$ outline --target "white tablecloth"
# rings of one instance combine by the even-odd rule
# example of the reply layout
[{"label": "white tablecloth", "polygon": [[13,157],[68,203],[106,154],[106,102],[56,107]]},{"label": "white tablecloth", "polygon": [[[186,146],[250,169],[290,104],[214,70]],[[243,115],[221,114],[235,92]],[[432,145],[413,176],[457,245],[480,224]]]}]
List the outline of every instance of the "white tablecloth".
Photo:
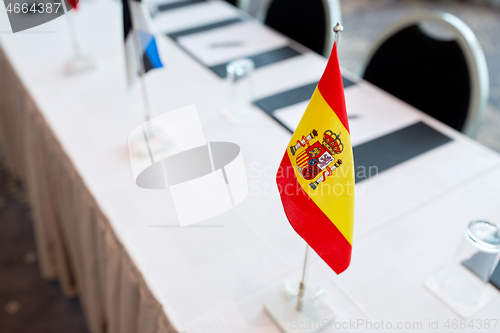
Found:
[{"label": "white tablecloth", "polygon": [[[286,221],[277,193],[274,177],[290,136],[285,129],[263,112],[255,108],[257,115],[252,122],[234,124],[223,115],[222,109],[226,102],[227,83],[190,57],[170,39],[158,36],[158,45],[166,68],[149,72],[146,81],[154,116],[191,104],[197,105],[207,141],[232,141],[241,147],[247,170],[250,192],[248,198],[233,210],[191,228],[180,228],[169,193],[142,189],[135,186],[127,154],[127,135],[143,121],[139,86],[127,94],[124,66],[121,8],[117,2],[101,1],[85,2],[74,16],[83,48],[99,65],[98,70],[69,77],[62,75],[62,68],[72,55],[65,19],[58,19],[25,33],[0,35],[0,134],[8,165],[26,182],[33,211],[42,274],[47,279],[58,278],[66,294],[79,294],[92,332],[277,332],[277,328],[262,309],[263,300],[287,279],[298,280],[305,246]],[[325,299],[336,309],[339,323],[358,319],[403,321],[428,320],[458,319],[456,315],[423,287],[423,280],[455,251],[463,226],[473,218],[499,219],[499,209],[493,198],[498,197],[500,156],[364,82],[345,89],[349,113],[373,112],[364,118],[372,120],[352,125],[352,139],[361,143],[420,120],[453,138],[452,142],[430,151],[357,185],[355,237],[351,267],[339,277],[313,255],[309,283],[326,289]],[[325,58],[309,53],[255,70],[256,98],[263,97],[318,80],[325,66]],[[207,22],[211,16],[194,5],[159,15],[155,20],[159,30],[168,16],[183,15],[192,18],[202,14]],[[499,314],[500,302],[498,298],[473,318],[492,318]],[[209,3],[212,11],[226,17],[230,7],[223,3]],[[5,13],[0,11],[0,22],[4,23]]]}]

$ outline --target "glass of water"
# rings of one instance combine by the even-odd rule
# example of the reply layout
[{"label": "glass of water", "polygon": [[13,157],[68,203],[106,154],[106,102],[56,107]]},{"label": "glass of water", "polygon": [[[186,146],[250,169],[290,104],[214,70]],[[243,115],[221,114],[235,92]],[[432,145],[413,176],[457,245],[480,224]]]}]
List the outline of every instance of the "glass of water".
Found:
[{"label": "glass of water", "polygon": [[474,220],[469,223],[465,231],[465,236],[461,243],[459,248],[452,263],[438,271],[436,274],[436,279],[443,294],[453,302],[469,306],[477,305],[484,293],[487,285],[500,259],[500,225],[491,222],[480,220]]},{"label": "glass of water", "polygon": [[252,103],[254,96],[254,92],[252,72],[254,71],[255,65],[251,59],[247,58],[242,58],[230,62],[226,67],[228,84],[228,104],[226,113],[232,120],[239,121],[245,121],[252,117]]}]

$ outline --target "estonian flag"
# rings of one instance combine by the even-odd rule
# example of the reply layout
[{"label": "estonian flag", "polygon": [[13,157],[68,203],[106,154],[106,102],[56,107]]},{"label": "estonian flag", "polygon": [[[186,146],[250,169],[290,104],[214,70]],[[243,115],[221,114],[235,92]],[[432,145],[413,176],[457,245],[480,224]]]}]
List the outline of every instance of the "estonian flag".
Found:
[{"label": "estonian flag", "polygon": [[[160,59],[155,39],[151,29],[150,16],[147,8],[140,1],[132,0],[122,0],[123,6],[124,39],[125,43],[125,53],[127,72],[127,76],[129,87],[133,84],[139,75],[143,72],[145,73],[152,69],[164,67]],[[142,69],[139,60],[139,56],[141,60],[143,68]]]}]

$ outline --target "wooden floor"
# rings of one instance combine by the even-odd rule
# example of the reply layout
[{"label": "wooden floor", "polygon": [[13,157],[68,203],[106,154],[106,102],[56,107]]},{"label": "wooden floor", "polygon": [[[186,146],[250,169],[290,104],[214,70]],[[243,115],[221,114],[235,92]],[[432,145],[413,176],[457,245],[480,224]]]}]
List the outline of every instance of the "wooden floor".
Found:
[{"label": "wooden floor", "polygon": [[57,282],[48,282],[41,279],[36,258],[33,227],[28,206],[25,202],[22,188],[20,183],[6,171],[0,158],[0,333],[84,333],[88,332],[78,299],[68,299],[64,297]]}]

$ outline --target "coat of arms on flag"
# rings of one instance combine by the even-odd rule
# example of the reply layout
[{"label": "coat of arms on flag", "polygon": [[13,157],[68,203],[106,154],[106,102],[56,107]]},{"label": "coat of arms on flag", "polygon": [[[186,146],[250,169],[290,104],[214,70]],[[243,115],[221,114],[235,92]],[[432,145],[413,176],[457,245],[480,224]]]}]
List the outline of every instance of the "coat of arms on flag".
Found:
[{"label": "coat of arms on flag", "polygon": [[293,228],[337,274],[346,269],[350,263],[352,245],[354,218],[354,166],[349,127],[345,103],[342,78],[338,61],[336,45],[334,45],[327,67],[291,140],[282,160],[276,179],[285,213]]},{"label": "coat of arms on flag", "polygon": [[343,151],[343,145],[340,138],[340,133],[336,134],[329,130],[325,131],[323,135],[323,140],[321,143],[317,137],[318,132],[314,129],[308,136],[304,136],[295,146],[289,146],[293,156],[298,153],[296,160],[297,170],[304,179],[308,180],[312,180],[317,177],[319,178],[309,184],[312,189],[316,189],[318,185],[326,180],[326,177],[333,175],[333,171],[337,169],[342,163],[341,159],[336,160],[333,156]]}]

